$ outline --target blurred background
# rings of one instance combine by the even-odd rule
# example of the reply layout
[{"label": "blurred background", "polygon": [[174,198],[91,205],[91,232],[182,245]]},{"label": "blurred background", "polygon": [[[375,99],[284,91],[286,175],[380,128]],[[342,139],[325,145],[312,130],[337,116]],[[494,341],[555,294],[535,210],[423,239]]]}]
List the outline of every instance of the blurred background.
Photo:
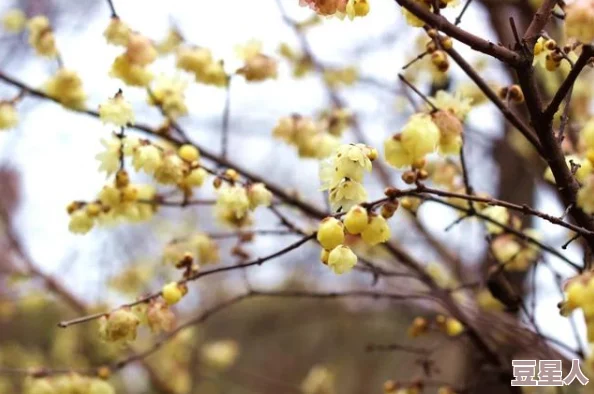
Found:
[{"label": "blurred background", "polygon": [[[14,130],[0,134],[0,203],[5,214],[0,250],[0,366],[16,368],[43,366],[60,368],[97,366],[125,355],[126,351],[94,341],[96,322],[63,330],[56,327],[58,321],[81,315],[46,290],[49,276],[84,304],[114,307],[175,278],[175,270],[162,264],[163,250],[170,241],[197,231],[220,232],[209,206],[161,208],[152,222],[94,229],[84,237],[69,233],[66,207],[71,201],[93,199],[106,181],[95,158],[112,129],[93,117],[68,111],[56,104],[28,96],[19,105],[20,122]],[[405,335],[413,317],[431,314],[426,305],[375,300],[257,299],[234,305],[176,339],[142,363],[130,365],[114,378],[118,393],[241,393],[306,392],[314,394],[379,392],[388,378],[408,382],[423,377],[430,392],[444,384],[484,393],[492,385],[474,381],[472,350],[466,341],[432,333],[413,342]],[[329,19],[307,30],[306,38],[317,61],[327,68],[357,67],[359,79],[336,92],[354,114],[369,144],[381,150],[384,139],[399,130],[413,110],[397,77],[403,66],[424,50],[423,34],[407,25],[395,1],[371,0],[371,15],[351,22]],[[332,99],[321,75],[314,71],[299,79],[293,78],[289,64],[280,60],[278,79],[255,85],[234,79],[230,92],[229,158],[289,190],[296,190],[314,204],[324,208],[323,194],[319,192],[318,161],[299,158],[294,148],[272,138],[272,130],[280,117],[296,113],[313,117],[332,106]],[[263,42],[263,52],[278,58],[279,44],[285,43],[299,51],[301,42],[284,19],[275,0],[242,1],[236,0],[199,1],[114,0],[118,15],[134,29],[155,40],[162,40],[173,27],[190,43],[209,48],[233,68],[236,45],[255,39]],[[107,74],[119,49],[107,44],[102,34],[111,17],[106,0],[4,0],[0,12],[19,7],[29,16],[44,14],[50,17],[64,65],[80,74],[92,110],[122,87],[126,98],[132,102],[137,120],[156,126],[163,120],[158,110],[147,105],[145,89],[129,87]],[[506,126],[492,104],[475,105],[465,126],[465,152],[474,189],[516,203],[526,203],[557,217],[564,213],[552,189],[541,181],[543,168],[530,159],[515,131]],[[245,280],[258,289],[316,289],[326,291],[369,288],[373,278],[363,271],[337,277],[319,262],[317,247],[306,246],[261,267],[208,278],[191,285],[190,293],[176,312],[182,321],[245,289]],[[445,231],[459,214],[436,204],[424,203],[414,215],[402,209],[391,222],[394,240],[424,263],[444,263],[444,255],[454,256],[460,266],[452,269],[462,283],[480,281],[490,261],[483,225],[468,219]],[[556,306],[561,299],[557,283],[572,273],[556,256],[542,255],[547,267],[519,274],[516,285],[534,308],[534,319],[541,332],[574,348],[578,346],[569,319],[561,317]],[[186,92],[189,115],[178,120],[194,141],[215,151],[220,150],[225,89],[191,83]],[[495,42],[510,43],[507,21],[500,21],[500,15],[515,15],[518,24],[524,27],[533,10],[529,1],[473,1],[460,26]],[[34,56],[24,33],[0,35],[0,72],[38,88],[57,70],[57,62]],[[439,89],[473,95],[469,80],[454,65],[443,79],[424,71],[406,73],[429,96]],[[505,69],[459,44],[455,47],[493,84],[503,86],[511,81]],[[218,343],[231,353],[238,349],[232,365],[222,368],[194,359],[208,343]],[[297,237],[258,236],[244,248],[254,257],[272,253]],[[524,217],[525,225],[541,230],[543,242],[558,249],[568,238],[567,231]],[[414,289],[416,280],[404,277],[381,280],[375,288],[400,290]],[[309,19],[311,12],[291,0],[280,0],[291,20]],[[152,66],[155,74],[175,75],[174,56],[161,58]],[[385,185],[379,177],[367,177],[366,186],[372,199],[381,197]],[[234,264],[238,259],[230,253],[234,240],[220,240],[221,264]],[[267,212],[257,212],[257,228],[277,228],[279,220]],[[398,343],[415,349],[369,352],[369,345]],[[562,253],[573,261],[581,261],[581,246],[576,241]],[[19,392],[18,377],[0,378],[6,393]],[[33,264],[42,276],[14,274],[23,265]],[[14,97],[19,90],[0,82],[0,98]],[[149,347],[155,336],[141,332],[138,348]],[[403,185],[398,171],[389,173],[391,185]],[[212,187],[201,188],[198,197],[212,198]],[[343,142],[357,142],[356,133],[346,132]],[[452,20],[460,11],[460,7],[444,12]],[[426,359],[433,360],[438,370],[427,371]],[[385,265],[398,269],[398,262],[388,261]],[[508,314],[500,320],[516,320]]]}]

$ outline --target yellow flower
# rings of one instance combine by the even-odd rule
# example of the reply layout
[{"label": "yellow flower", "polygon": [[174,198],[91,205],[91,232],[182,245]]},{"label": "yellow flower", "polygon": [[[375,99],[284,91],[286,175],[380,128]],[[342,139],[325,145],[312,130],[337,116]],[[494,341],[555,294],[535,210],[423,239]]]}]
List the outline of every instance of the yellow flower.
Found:
[{"label": "yellow flower", "polygon": [[583,306],[586,302],[588,295],[588,289],[584,282],[576,278],[578,280],[573,280],[569,282],[565,289],[566,299],[566,305],[570,311]]},{"label": "yellow flower", "polygon": [[488,289],[482,289],[477,295],[477,302],[480,307],[484,310],[491,311],[501,311],[505,310],[505,305],[495,298]]},{"label": "yellow flower", "polygon": [[348,246],[343,245],[339,245],[331,250],[328,256],[328,260],[327,265],[337,274],[342,274],[350,271],[356,265],[357,261],[357,257]]},{"label": "yellow flower", "polygon": [[502,264],[506,266],[510,264],[514,264],[515,260],[519,255],[522,250],[521,246],[513,238],[505,236],[500,236],[493,241],[491,245],[495,259]]},{"label": "yellow flower", "polygon": [[106,39],[108,43],[115,45],[123,46],[127,46],[132,32],[128,25],[117,17],[113,17],[110,22],[103,34]]},{"label": "yellow flower", "polygon": [[99,113],[101,120],[105,123],[111,123],[117,126],[124,126],[134,123],[134,113],[131,104],[123,98],[123,94],[119,93],[115,95],[115,96],[99,106]]},{"label": "yellow flower", "polygon": [[18,122],[18,114],[15,107],[12,103],[4,102],[0,102],[0,130],[10,129],[16,126]]},{"label": "yellow flower", "polygon": [[370,8],[368,0],[349,0],[346,6],[346,13],[350,20],[352,20],[356,17],[361,17],[366,16],[369,12]]},{"label": "yellow flower", "polygon": [[386,242],[391,237],[391,232],[387,222],[383,216],[377,215],[372,217],[368,225],[365,229],[361,234],[361,236],[364,242],[372,246],[381,243]]},{"label": "yellow flower", "polygon": [[45,92],[51,97],[58,101],[66,107],[73,108],[82,108],[86,99],[86,95],[83,89],[82,81],[76,72],[62,68],[61,68],[45,83]]},{"label": "yellow flower", "polygon": [[401,168],[412,165],[414,161],[411,154],[406,150],[402,143],[402,139],[400,133],[387,138],[384,142],[384,154],[386,162],[396,168]]},{"label": "yellow flower", "polygon": [[239,355],[239,346],[237,342],[233,340],[219,340],[217,341],[208,343],[202,346],[201,352],[202,360],[209,366],[221,370],[226,369],[232,365]]},{"label": "yellow flower", "polygon": [[196,81],[202,83],[219,87],[225,87],[228,83],[228,78],[226,73],[224,69],[222,61],[214,61],[209,64],[199,73],[195,74]]},{"label": "yellow flower", "polygon": [[162,166],[163,160],[163,154],[161,150],[155,146],[149,143],[138,147],[134,151],[133,157],[132,159],[132,163],[136,171],[142,170],[149,174],[153,174],[156,170]]},{"label": "yellow flower", "polygon": [[386,139],[384,143],[384,154],[387,162],[391,165],[398,168],[410,165],[419,160],[422,160],[428,154],[434,152],[438,145],[440,140],[440,131],[429,115],[425,114],[416,114],[411,116],[400,134]]},{"label": "yellow flower", "polygon": [[101,143],[105,149],[104,151],[99,153],[94,157],[100,162],[99,171],[105,171],[108,177],[113,174],[119,169],[120,165],[120,152],[122,144],[121,139],[114,137],[108,140],[106,139],[101,139]]},{"label": "yellow flower", "polygon": [[371,172],[372,168],[372,163],[369,157],[373,153],[373,149],[363,144],[347,144],[339,146],[330,158],[320,163],[320,169],[319,174],[321,182],[321,190],[332,189],[345,179],[357,182],[362,182],[365,172]]},{"label": "yellow flower", "polygon": [[75,234],[85,234],[89,232],[92,228],[94,224],[93,218],[89,216],[85,210],[77,210],[70,215],[69,231]]},{"label": "yellow flower", "polygon": [[[593,172],[594,168],[590,160],[583,160],[578,157],[574,155],[568,155],[565,157],[568,168],[572,168],[572,163],[579,168],[575,171],[575,176],[578,181],[584,183],[588,177]],[[550,167],[547,167],[543,176],[545,180],[551,183],[555,184],[554,176]]]},{"label": "yellow flower", "polygon": [[26,23],[26,15],[22,10],[18,9],[10,9],[3,14],[2,20],[2,24],[5,30],[12,33],[17,33],[21,32],[24,28]]},{"label": "yellow flower", "polygon": [[117,57],[113,63],[110,72],[110,76],[120,79],[127,85],[145,87],[149,85],[153,78],[153,74],[149,70],[142,66],[130,62],[127,56],[124,54]]},{"label": "yellow flower", "polygon": [[155,82],[148,97],[148,104],[159,106],[169,118],[175,119],[188,113],[188,109],[185,102],[185,91],[187,87],[187,82],[179,78],[169,78],[161,75]]},{"label": "yellow flower", "polygon": [[30,19],[27,25],[29,32],[29,43],[36,51],[40,55],[50,57],[55,57],[58,52],[55,43],[55,38],[48,19],[44,16],[37,16]]},{"label": "yellow flower", "polygon": [[143,67],[148,65],[155,61],[157,57],[157,52],[151,41],[146,37],[137,33],[132,33],[130,36],[126,45],[126,50],[125,55],[127,59],[131,64]]},{"label": "yellow flower", "polygon": [[171,282],[162,287],[162,296],[167,304],[172,305],[180,301],[183,296],[183,294],[177,282]]},{"label": "yellow flower", "polygon": [[162,55],[167,54],[172,52],[180,46],[183,42],[183,38],[180,33],[180,32],[174,29],[170,29],[165,39],[157,44],[156,48],[158,52]]},{"label": "yellow flower", "polygon": [[317,239],[323,248],[327,250],[331,250],[343,243],[345,238],[343,225],[341,221],[333,217],[327,217],[321,221],[318,230],[317,235]]},{"label": "yellow flower", "polygon": [[461,92],[457,90],[454,94],[441,90],[436,93],[435,97],[430,98],[430,101],[440,110],[448,111],[458,118],[460,121],[464,121],[467,115],[472,108],[472,99],[467,97],[463,96]]},{"label": "yellow flower", "polygon": [[136,339],[137,332],[137,328],[140,323],[140,321],[136,315],[130,310],[126,308],[121,308],[101,318],[99,332],[101,338],[108,342],[121,342],[132,341]]},{"label": "yellow flower", "polygon": [[244,76],[246,80],[254,82],[263,81],[267,79],[273,79],[277,78],[278,72],[278,65],[276,60],[263,54],[257,54],[257,55],[246,60],[244,66],[237,71],[237,73]]},{"label": "yellow flower", "polygon": [[359,182],[351,180],[348,178],[342,178],[344,179],[329,190],[329,201],[332,209],[336,212],[348,210],[352,207],[367,200],[368,196],[364,186]]},{"label": "yellow flower", "polygon": [[461,121],[453,114],[449,111],[445,110],[439,110],[432,115],[432,119],[440,131],[439,150],[443,155],[451,154],[458,155],[462,146],[462,140],[463,126]]},{"label": "yellow flower", "polygon": [[195,74],[202,73],[209,64],[213,62],[212,54],[209,49],[200,47],[183,47],[177,50],[177,60],[176,67],[182,70],[194,73]]},{"label": "yellow flower", "polygon": [[243,219],[247,216],[250,206],[250,202],[245,188],[239,185],[232,185],[224,184],[217,191],[217,198],[215,208],[216,216],[221,222],[232,225],[243,225]]},{"label": "yellow flower", "polygon": [[259,206],[264,206],[266,207],[271,205],[273,195],[266,187],[263,183],[256,183],[248,186],[247,191],[248,198],[250,202],[250,208],[253,209]]},{"label": "yellow flower", "polygon": [[198,187],[202,186],[208,175],[207,171],[202,168],[196,168],[191,171],[188,175],[186,175],[183,182],[188,186],[191,187]]},{"label": "yellow flower", "polygon": [[345,227],[350,234],[359,234],[363,232],[366,228],[368,224],[369,218],[368,214],[366,209],[358,205],[351,207],[345,216],[343,220]]},{"label": "yellow flower", "polygon": [[401,134],[401,141],[404,148],[409,154],[411,158],[415,161],[422,159],[428,154],[434,152],[439,142],[440,135],[439,130],[429,115],[421,114],[417,114],[412,116],[404,127]]},{"label": "yellow flower", "polygon": [[[160,162],[153,150],[150,157],[147,156],[148,161],[145,162],[144,167],[148,173],[154,164],[159,164],[154,171],[154,179],[161,184],[176,184],[183,179],[184,165],[185,164],[181,158],[172,152],[164,155],[161,154],[162,159]],[[148,164],[151,168],[146,168]]]},{"label": "yellow flower", "polygon": [[590,43],[594,38],[594,1],[590,0],[577,0],[568,3],[564,9],[565,13],[565,33],[568,38],[574,38],[584,43]]},{"label": "yellow flower", "polygon": [[[425,22],[418,18],[404,7],[401,7],[401,11],[406,21],[410,26],[417,27],[423,27],[425,24]],[[428,10],[432,7],[427,3],[423,1],[416,1],[418,5],[422,6]]]},{"label": "yellow flower", "polygon": [[220,260],[219,249],[218,245],[213,239],[208,236],[204,234],[196,234],[189,238],[189,243],[197,250],[198,258],[200,264],[209,264],[216,263]]},{"label": "yellow flower", "polygon": [[[487,217],[496,222],[504,225],[508,225],[510,218],[509,212],[505,207],[497,206],[489,206],[482,210],[481,214]],[[485,220],[486,230],[491,234],[501,234],[504,230],[501,226],[497,225],[492,222]]]}]

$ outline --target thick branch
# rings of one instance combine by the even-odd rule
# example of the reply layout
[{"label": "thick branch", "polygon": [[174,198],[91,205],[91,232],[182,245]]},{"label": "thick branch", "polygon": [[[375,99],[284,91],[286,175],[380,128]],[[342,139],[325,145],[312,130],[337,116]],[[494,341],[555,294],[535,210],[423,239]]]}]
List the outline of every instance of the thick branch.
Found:
[{"label": "thick branch", "polygon": [[470,33],[456,26],[441,15],[437,15],[428,10],[413,0],[395,0],[399,5],[403,7],[430,26],[465,44],[478,51],[494,57],[505,63],[512,65],[518,64],[520,60],[520,56],[513,51],[504,47],[495,44]]}]

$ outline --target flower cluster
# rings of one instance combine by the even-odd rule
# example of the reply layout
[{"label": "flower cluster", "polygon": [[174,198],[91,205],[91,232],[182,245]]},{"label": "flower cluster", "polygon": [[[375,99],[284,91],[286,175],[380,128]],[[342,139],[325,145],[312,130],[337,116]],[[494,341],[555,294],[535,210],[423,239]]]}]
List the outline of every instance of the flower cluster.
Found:
[{"label": "flower cluster", "polygon": [[[252,223],[250,212],[261,206],[270,206],[272,201],[272,193],[268,190],[264,184],[260,183],[249,184],[244,186],[237,183],[234,176],[231,176],[231,182],[220,184],[217,189],[217,197],[215,207],[215,214],[220,223],[237,228],[248,226]],[[227,174],[234,174],[234,170],[228,171]]]},{"label": "flower cluster", "polygon": [[276,79],[278,72],[278,66],[277,61],[270,57],[261,53],[262,45],[259,41],[249,41],[246,45],[237,47],[238,56],[244,61],[244,65],[236,73],[244,76],[247,81],[256,82],[263,81],[269,79]]},{"label": "flower cluster", "polygon": [[152,333],[166,332],[170,332],[175,329],[176,323],[176,315],[171,311],[170,306],[178,302],[188,291],[187,286],[175,282],[171,282],[163,286],[160,298],[153,298],[146,302],[142,302],[132,307],[122,307],[101,317],[99,321],[99,335],[102,340],[106,342],[118,344],[126,344],[134,341],[137,336],[138,328],[142,325],[147,326]]},{"label": "flower cluster", "polygon": [[367,15],[370,10],[369,0],[300,0],[300,4],[303,6],[308,6],[318,14],[324,16],[335,16],[341,19],[344,19],[346,15],[351,20],[357,17],[362,17]]},{"label": "flower cluster", "polygon": [[[524,272],[537,260],[540,255],[540,248],[536,245],[513,236],[509,234],[503,234],[496,237],[491,243],[491,247],[493,255],[498,262],[503,265],[503,268],[508,271],[519,271]],[[541,238],[540,233],[533,229],[527,229],[522,232],[527,236],[538,241]]]},{"label": "flower cluster", "polygon": [[25,380],[23,390],[23,394],[46,394],[69,393],[107,394],[115,394],[116,392],[112,385],[100,378],[84,376],[74,373],[50,377],[36,378],[31,377]]},{"label": "flower cluster", "polygon": [[210,237],[206,234],[202,233],[195,233],[183,239],[177,239],[171,242],[165,247],[163,255],[163,261],[167,264],[178,265],[183,261],[189,259],[196,261],[201,265],[205,265],[218,263],[220,259],[218,244]]},{"label": "flower cluster", "polygon": [[185,100],[185,91],[187,87],[187,82],[180,78],[171,78],[163,76],[160,76],[151,87],[150,94],[148,100],[149,104],[154,105],[161,109],[166,116],[171,119],[175,119],[188,113],[188,109]]},{"label": "flower cluster", "polygon": [[125,52],[116,57],[111,68],[110,75],[121,80],[128,85],[133,86],[147,87],[153,79],[153,74],[147,67],[156,60],[159,53],[166,53],[166,51],[161,52],[157,50],[157,46],[148,38],[132,30],[127,24],[117,17],[113,17],[105,30],[103,35],[108,43],[125,48]]},{"label": "flower cluster", "polygon": [[122,343],[130,342],[135,340],[137,336],[137,329],[141,322],[136,313],[130,308],[125,307],[116,310],[100,318],[99,323],[99,335],[101,339],[107,342]]},{"label": "flower cluster", "polygon": [[155,211],[155,206],[149,202],[154,199],[155,191],[154,187],[147,185],[136,185],[130,184],[129,177],[125,170],[118,170],[113,184],[107,185],[100,192],[97,200],[89,203],[78,201],[72,202],[67,209],[70,216],[69,230],[76,234],[84,234],[90,231],[95,224],[109,224],[124,220],[134,222],[146,221],[152,217]]},{"label": "flower cluster", "polygon": [[211,51],[207,48],[194,46],[195,47],[183,46],[177,49],[177,61],[176,65],[178,69],[192,73],[195,77],[196,82],[222,87],[228,85],[228,77],[223,66],[223,62],[214,59]]},{"label": "flower cluster", "polygon": [[43,16],[35,16],[28,21],[27,26],[29,34],[29,43],[35,50],[38,55],[44,56],[52,58],[58,56],[58,51],[56,46],[55,39],[50,23],[47,17]]},{"label": "flower cluster", "polygon": [[321,182],[321,190],[329,190],[329,201],[332,208],[335,212],[345,211],[358,204],[367,200],[367,192],[362,183],[365,172],[371,172],[372,168],[372,161],[377,158],[377,150],[363,144],[346,144],[338,147],[334,152],[332,156],[320,163],[320,168],[319,175]]},{"label": "flower cluster", "polygon": [[297,148],[299,156],[303,158],[310,158],[323,159],[328,157],[338,146],[340,142],[339,138],[344,132],[350,124],[352,117],[349,111],[342,109],[332,109],[334,110],[324,112],[317,120],[299,115],[294,115],[283,117],[278,121],[273,131],[273,136],[280,139]]},{"label": "flower cluster", "polygon": [[564,9],[565,13],[565,33],[568,39],[569,38],[575,39],[584,43],[589,43],[594,40],[594,1],[590,0],[574,0],[568,2]]},{"label": "flower cluster", "polygon": [[317,233],[317,240],[323,248],[321,255],[321,261],[332,269],[337,274],[342,274],[349,271],[356,265],[357,257],[355,254],[348,246],[344,245],[346,237],[345,231],[352,236],[358,236],[368,245],[373,246],[387,241],[390,237],[391,233],[385,217],[383,215],[371,214],[361,206],[357,205],[352,207],[343,217],[343,221],[333,217],[327,217],[320,222]]},{"label": "flower cluster", "polygon": [[397,168],[401,168],[409,166],[413,166],[423,167],[423,163],[426,155],[434,152],[437,148],[440,141],[440,130],[428,114],[414,114],[408,121],[400,133],[392,136],[385,140],[384,145],[384,153],[386,161],[391,165]]},{"label": "flower cluster", "polygon": [[86,99],[86,94],[83,89],[82,81],[79,75],[74,71],[60,67],[56,72],[45,84],[45,93],[49,96],[56,100],[66,107],[71,108],[84,108],[84,104]]},{"label": "flower cluster", "polygon": [[[448,317],[441,315],[437,315],[434,322],[436,328],[448,335],[453,337],[461,334],[464,330],[463,324],[458,320],[452,317]],[[416,317],[412,322],[408,329],[408,333],[409,337],[414,338],[418,337],[428,332],[432,323],[423,317]]]}]

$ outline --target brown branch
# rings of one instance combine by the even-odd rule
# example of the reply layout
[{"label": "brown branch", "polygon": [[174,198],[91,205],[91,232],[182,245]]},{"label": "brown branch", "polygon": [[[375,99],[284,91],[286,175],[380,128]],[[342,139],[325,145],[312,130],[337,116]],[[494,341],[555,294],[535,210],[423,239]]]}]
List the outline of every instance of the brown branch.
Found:
[{"label": "brown branch", "polygon": [[544,0],[539,8],[534,15],[532,20],[523,37],[523,41],[527,44],[529,48],[533,48],[536,42],[542,31],[548,22],[554,8],[559,0]]},{"label": "brown branch", "polygon": [[489,41],[485,40],[462,29],[453,24],[441,15],[437,15],[426,9],[413,0],[394,0],[401,6],[426,23],[430,26],[443,32],[449,36],[469,46],[476,51],[495,57],[501,61],[511,65],[515,65],[519,63],[520,57],[517,53],[502,46],[499,46]]},{"label": "brown branch", "polygon": [[545,117],[552,119],[562,102],[569,93],[569,92],[574,85],[577,79],[594,54],[594,47],[591,45],[582,45],[582,52],[568,75],[560,87],[544,112]]},{"label": "brown branch", "polygon": [[[315,232],[273,253],[242,264],[221,267],[205,271],[200,271],[176,282],[179,284],[185,284],[206,276],[239,269],[243,269],[255,266],[259,266],[268,261],[283,255],[299,247],[317,236]],[[80,317],[75,319],[59,322],[58,327],[65,328],[74,325],[83,323],[100,318],[109,314],[111,312],[103,312]],[[133,302],[122,305],[117,309],[124,307],[131,307],[148,302],[153,299],[160,297],[162,293],[159,291],[143,297]]]}]

